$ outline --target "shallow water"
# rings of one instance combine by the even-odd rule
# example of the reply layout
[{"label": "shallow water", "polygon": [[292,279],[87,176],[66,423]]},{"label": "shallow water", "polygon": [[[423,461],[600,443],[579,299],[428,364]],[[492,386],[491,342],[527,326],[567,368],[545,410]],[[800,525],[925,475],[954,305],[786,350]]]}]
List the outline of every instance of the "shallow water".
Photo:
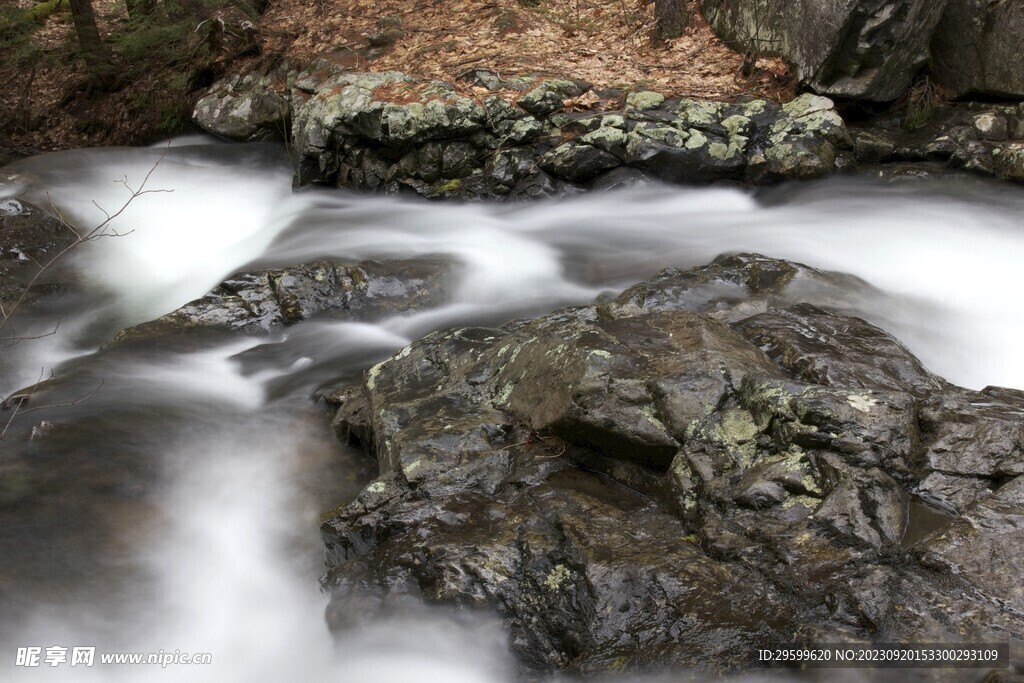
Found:
[{"label": "shallow water", "polygon": [[[1024,387],[1023,308],[1024,192],[1020,188],[960,178],[888,182],[841,178],[752,193],[729,189],[685,189],[657,185],[554,201],[504,205],[439,203],[320,190],[291,193],[290,166],[275,147],[198,144],[194,138],[167,148],[86,150],[29,158],[0,170],[0,200],[12,195],[58,210],[79,229],[88,229],[123,208],[110,226],[117,234],[77,248],[71,258],[90,305],[65,316],[56,336],[4,350],[0,394],[5,396],[52,371],[56,380],[33,396],[33,406],[50,406],[22,416],[0,448],[0,667],[18,679],[107,680],[150,678],[209,681],[307,679],[491,681],[507,677],[510,663],[497,624],[430,611],[400,615],[333,640],[326,631],[316,579],[323,568],[316,524],[319,514],[352,497],[373,474],[363,458],[335,442],[325,410],[310,399],[319,387],[338,384],[431,330],[458,324],[495,324],[617,291],[668,266],[703,265],[722,252],[754,251],[856,275],[881,290],[877,294],[805,292],[807,299],[860,314],[895,334],[934,371],[961,385]],[[204,294],[226,276],[246,267],[277,267],[324,258],[347,260],[426,257],[450,259],[459,275],[449,301],[434,310],[372,322],[306,321],[271,339],[207,339],[101,351],[97,348],[127,325],[152,319]],[[99,652],[209,652],[212,665],[126,666],[7,668],[19,646],[96,646]],[[148,191],[130,202],[129,187]],[[34,427],[43,438],[22,439]]]}]

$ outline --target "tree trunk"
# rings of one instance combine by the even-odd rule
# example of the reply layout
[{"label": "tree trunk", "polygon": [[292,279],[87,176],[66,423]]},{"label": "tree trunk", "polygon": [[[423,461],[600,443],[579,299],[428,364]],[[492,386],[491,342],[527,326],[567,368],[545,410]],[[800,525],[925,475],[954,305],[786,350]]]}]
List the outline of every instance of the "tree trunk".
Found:
[{"label": "tree trunk", "polygon": [[112,76],[109,53],[101,39],[96,22],[91,0],[70,0],[70,4],[75,31],[86,66],[93,84],[103,87],[110,84]]},{"label": "tree trunk", "polygon": [[686,8],[686,0],[655,0],[655,38],[660,41],[679,38],[688,25],[690,16]]}]

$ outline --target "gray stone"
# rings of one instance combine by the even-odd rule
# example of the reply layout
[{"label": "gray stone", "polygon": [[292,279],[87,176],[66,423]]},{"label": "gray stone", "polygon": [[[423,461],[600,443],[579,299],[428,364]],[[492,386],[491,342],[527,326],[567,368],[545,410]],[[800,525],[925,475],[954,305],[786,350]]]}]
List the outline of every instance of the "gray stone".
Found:
[{"label": "gray stone", "polygon": [[740,52],[752,51],[756,55],[779,55],[791,64],[800,82],[822,94],[879,101],[893,101],[907,89],[916,71],[927,62],[929,40],[946,4],[946,0],[840,0],[808,3],[796,0],[700,0],[704,15],[718,35]]},{"label": "gray stone", "polygon": [[849,137],[843,120],[834,109],[834,103],[829,98],[805,94],[784,105],[781,112],[772,125],[769,132],[750,152],[746,176],[755,183],[776,182],[783,179],[809,179],[826,175],[834,171],[838,147],[849,145]]},{"label": "gray stone", "polygon": [[279,71],[258,78],[251,74],[235,76],[219,82],[197,101],[193,114],[193,120],[206,131],[232,140],[245,141],[287,138],[291,107],[285,74]]},{"label": "gray stone", "polygon": [[564,143],[547,153],[538,160],[540,167],[556,176],[575,182],[586,182],[606,171],[618,166],[622,163],[617,157],[593,146],[586,144]]},{"label": "gray stone", "polygon": [[364,262],[354,265],[321,261],[280,270],[255,271],[239,273],[226,280],[210,293],[160,318],[121,331],[112,343],[118,344],[139,342],[185,330],[201,329],[252,334],[264,334],[318,315],[328,314],[356,320],[372,319],[386,314],[436,305],[443,299],[447,268],[439,262],[425,261]]},{"label": "gray stone", "polygon": [[792,307],[755,316],[741,322],[736,327],[745,337],[756,344],[776,362],[802,380],[828,386],[838,386],[871,390],[902,391],[921,397],[928,397],[949,387],[942,380],[926,370],[903,344],[877,327],[859,318],[835,315],[809,304],[799,304]]},{"label": "gray stone", "polygon": [[962,97],[969,94],[986,94],[1022,98],[1024,94],[1024,72],[1021,68],[1020,57],[1024,48],[1024,4],[1012,0],[999,2],[987,0],[949,0],[931,42],[932,67],[934,76],[951,97]]},{"label": "gray stone", "polygon": [[544,118],[562,108],[564,99],[581,95],[590,88],[578,82],[564,79],[550,79],[542,82],[519,99],[517,104],[535,117]]}]

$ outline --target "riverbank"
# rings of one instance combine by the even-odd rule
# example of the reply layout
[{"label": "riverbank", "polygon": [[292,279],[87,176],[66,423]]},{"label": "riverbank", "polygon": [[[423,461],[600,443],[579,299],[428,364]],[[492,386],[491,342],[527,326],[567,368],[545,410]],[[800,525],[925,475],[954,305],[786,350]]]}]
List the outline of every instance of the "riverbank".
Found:
[{"label": "riverbank", "polygon": [[[88,146],[151,144],[164,136],[187,131],[192,107],[212,81],[287,62],[300,68],[325,60],[352,71],[404,71],[422,77],[455,82],[465,70],[483,66],[509,76],[585,78],[599,87],[654,89],[671,96],[710,99],[748,95],[780,103],[792,98],[794,83],[782,61],[763,57],[744,69],[744,56],[722,44],[690,3],[691,22],[685,33],[672,41],[652,42],[653,10],[651,4],[601,0],[546,0],[542,3],[496,0],[485,3],[460,2],[438,5],[390,0],[374,4],[373,11],[352,0],[277,0],[269,3],[244,0],[205,0],[206,15],[193,19],[172,19],[161,12],[142,20],[129,18],[123,0],[93,0],[98,26],[118,75],[113,88],[86,88],[87,77],[67,7],[56,3],[53,11],[32,22],[20,16],[33,5],[32,0],[19,0],[15,7],[1,9],[0,27],[0,146],[48,151]],[[11,28],[3,22],[8,15],[18,18]]]},{"label": "riverbank", "polygon": [[329,61],[295,71],[283,65],[270,73],[253,73],[219,82],[197,104],[193,119],[208,132],[233,140],[282,139],[288,144],[297,186],[324,185],[390,193],[409,191],[432,198],[520,198],[569,193],[655,179],[682,184],[736,183],[762,185],[915,162],[1024,182],[1024,104],[935,104],[920,125],[908,126],[906,112],[875,115],[848,127],[832,99],[806,93],[782,105],[742,96],[733,101],[674,99],[656,91],[603,88],[575,79],[503,78],[489,69],[470,69],[458,83],[427,80],[399,72],[353,73]]}]

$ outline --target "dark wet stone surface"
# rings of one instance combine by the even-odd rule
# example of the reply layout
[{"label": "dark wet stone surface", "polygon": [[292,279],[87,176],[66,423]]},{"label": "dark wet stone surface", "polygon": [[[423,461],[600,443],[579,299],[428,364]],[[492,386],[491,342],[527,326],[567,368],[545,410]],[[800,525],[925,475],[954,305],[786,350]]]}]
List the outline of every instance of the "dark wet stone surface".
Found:
[{"label": "dark wet stone surface", "polygon": [[436,306],[444,301],[450,266],[439,261],[412,260],[351,264],[322,261],[276,270],[241,272],[227,279],[209,294],[161,318],[121,331],[113,343],[134,343],[184,331],[233,332],[249,334],[265,334],[317,316],[349,320],[369,320],[400,312]]},{"label": "dark wet stone surface", "polygon": [[337,628],[391,606],[422,600],[497,611],[509,626],[512,648],[529,671],[564,670],[586,673],[688,667],[719,671],[744,670],[752,647],[782,642],[1019,641],[1024,633],[1020,598],[1019,461],[1021,392],[992,388],[980,393],[954,387],[927,371],[898,341],[864,320],[822,308],[839,290],[871,291],[865,283],[756,255],[738,255],[687,271],[670,269],[605,304],[567,309],[495,329],[467,328],[435,333],[368,371],[364,383],[334,394],[338,437],[362,443],[379,464],[380,475],[353,503],[328,514],[322,528],[330,569],[323,581],[332,596],[327,620]]}]

